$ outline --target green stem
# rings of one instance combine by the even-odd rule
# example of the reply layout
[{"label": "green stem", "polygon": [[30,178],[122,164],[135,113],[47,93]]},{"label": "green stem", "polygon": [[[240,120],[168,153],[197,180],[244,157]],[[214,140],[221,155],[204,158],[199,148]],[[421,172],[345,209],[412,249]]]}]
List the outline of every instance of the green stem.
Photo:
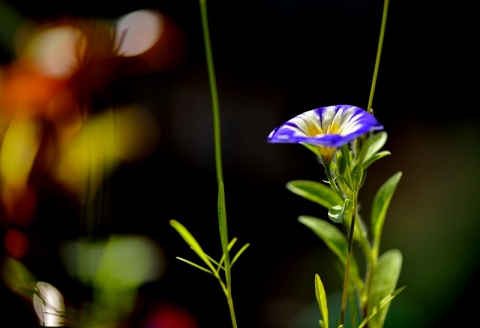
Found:
[{"label": "green stem", "polygon": [[[382,19],[381,26],[374,71],[370,93],[368,106],[367,108],[368,112],[373,113],[372,107],[373,99],[376,83],[382,50],[388,11],[389,0],[384,0],[384,5],[382,15]],[[362,299],[363,311],[364,318],[368,315],[368,300],[370,296],[371,290],[371,281],[373,276],[376,269],[378,257],[378,251],[370,250],[370,252],[366,252],[365,254],[368,261],[368,268],[366,273],[365,282],[365,291]],[[362,165],[363,159],[362,157],[359,163],[359,169]]]},{"label": "green stem", "polygon": [[206,0],[200,0],[200,5],[202,22],[202,26],[205,46],[207,66],[208,72],[211,96],[213,113],[214,142],[215,152],[215,159],[218,185],[223,181],[222,166],[221,143],[220,118],[218,97],[216,83],[211,45],[209,32],[207,11],[206,4]]},{"label": "green stem", "polygon": [[369,267],[368,267],[365,279],[365,288],[364,295],[362,299],[363,315],[365,319],[369,314],[368,311],[368,301],[370,297],[371,292],[371,288],[373,275],[376,270],[378,258],[376,257],[370,256]]},{"label": "green stem", "polygon": [[373,76],[368,105],[367,110],[368,112],[372,113],[372,106],[376,83],[382,50],[383,43],[387,16],[389,0],[384,0],[384,6],[382,15],[382,19],[381,28],[378,46],[377,51],[376,59]]},{"label": "green stem", "polygon": [[345,197],[338,187],[332,175],[330,168],[330,163],[325,163],[324,161],[324,166],[327,177],[328,180],[331,187],[339,196],[343,201],[345,198]]},{"label": "green stem", "polygon": [[216,83],[209,31],[207,9],[206,4],[206,0],[199,0],[202,23],[202,27],[204,39],[207,65],[210,86],[213,114],[214,140],[216,170],[218,187],[221,192],[222,198],[220,204],[220,209],[221,213],[219,214],[220,234],[225,262],[225,273],[226,285],[224,289],[228,304],[233,328],[237,328],[237,324],[233,304],[231,285],[231,265],[228,247],[228,233],[224,199],[223,196],[223,181],[222,166],[221,143],[220,117],[218,97]]},{"label": "green stem", "polygon": [[348,291],[350,272],[350,265],[352,253],[354,236],[354,231],[356,218],[358,191],[353,193],[353,202],[352,215],[349,235],[348,238],[348,246],[346,263],[345,267],[345,271],[343,289],[342,302],[340,324],[344,326],[347,303],[348,295]]}]

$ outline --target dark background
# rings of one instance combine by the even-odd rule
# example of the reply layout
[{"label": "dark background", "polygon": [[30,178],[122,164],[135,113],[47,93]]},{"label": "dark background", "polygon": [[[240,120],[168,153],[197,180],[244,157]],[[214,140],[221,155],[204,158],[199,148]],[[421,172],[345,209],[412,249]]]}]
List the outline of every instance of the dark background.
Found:
[{"label": "dark background", "polygon": [[[207,1],[212,45],[221,113],[224,180],[230,236],[252,244],[233,269],[233,294],[239,327],[306,328],[319,326],[314,290],[314,273],[323,276],[328,293],[340,290],[341,280],[336,273],[333,257],[320,239],[296,220],[299,215],[307,214],[326,218],[324,209],[289,192],[284,183],[296,179],[323,180],[321,167],[307,150],[297,145],[271,145],[265,139],[272,129],[297,114],[317,107],[345,103],[367,108],[382,14],[383,1],[281,0]],[[392,303],[386,327],[431,327],[468,325],[474,322],[478,290],[478,192],[480,164],[476,64],[478,34],[474,32],[473,9],[451,1],[393,0],[390,4],[383,50],[373,105],[376,116],[390,136],[385,148],[393,153],[370,168],[360,200],[367,218],[374,193],[384,181],[399,170],[403,175],[392,201],[384,228],[382,249],[399,248],[405,257],[398,286],[408,286]],[[193,314],[202,327],[228,327],[230,323],[226,302],[215,279],[176,260],[175,256],[196,259],[193,253],[168,223],[170,219],[176,219],[187,227],[207,251],[216,257],[220,252],[216,211],[217,188],[215,170],[210,94],[204,52],[198,1],[137,1],[129,3],[102,4],[92,1],[54,1],[32,2],[9,1],[23,15],[32,19],[48,19],[63,15],[116,18],[137,9],[156,9],[169,16],[183,31],[186,42],[185,59],[176,67],[119,80],[112,85],[113,95],[121,102],[135,102],[151,110],[159,122],[160,138],[155,150],[139,162],[122,164],[107,181],[108,205],[106,234],[144,234],[158,241],[166,256],[165,274],[157,281],[142,287],[141,292],[147,301],[160,301],[181,306]],[[64,215],[69,210],[46,206],[32,230],[46,239],[53,251],[58,242],[75,236],[79,233]],[[55,273],[39,259],[32,262],[32,270],[68,289],[59,264]],[[14,311],[26,326],[31,314],[22,302],[11,295],[8,307],[2,306],[3,318]],[[0,57],[5,65],[14,57],[4,50]]]}]

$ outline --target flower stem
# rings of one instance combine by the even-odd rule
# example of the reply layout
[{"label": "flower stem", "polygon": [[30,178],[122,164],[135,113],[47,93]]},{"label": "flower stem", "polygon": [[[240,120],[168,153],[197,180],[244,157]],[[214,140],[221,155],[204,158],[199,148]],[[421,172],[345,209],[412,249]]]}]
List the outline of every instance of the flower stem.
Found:
[{"label": "flower stem", "polygon": [[331,169],[330,167],[330,163],[325,163],[324,161],[324,166],[325,172],[327,176],[328,181],[331,187],[339,196],[343,201],[345,198],[345,197],[338,187],[332,175]]},{"label": "flower stem", "polygon": [[373,98],[375,90],[376,83],[380,61],[380,60],[383,44],[385,29],[387,16],[389,0],[384,0],[384,6],[382,16],[382,20],[380,33],[378,45],[377,50],[376,60],[375,64],[374,71],[371,88],[370,92],[369,101],[367,109],[368,112],[372,113],[372,106]]},{"label": "flower stem", "polygon": [[353,202],[352,215],[349,234],[348,239],[348,246],[346,263],[345,267],[345,271],[343,289],[342,302],[340,324],[344,326],[347,303],[348,293],[349,280],[350,272],[350,265],[352,253],[353,244],[354,236],[354,232],[356,217],[357,205],[358,191],[355,191],[353,195]]},{"label": "flower stem", "polygon": [[217,179],[218,185],[223,181],[222,166],[221,143],[220,118],[218,97],[216,83],[211,45],[208,23],[208,18],[206,4],[206,0],[200,0],[200,6],[202,22],[202,28],[203,32],[206,55],[208,73],[210,88],[212,105],[213,115],[214,138],[215,156]]},{"label": "flower stem", "polygon": [[[218,97],[214,69],[208,23],[208,17],[207,13],[206,0],[199,0],[206,56],[211,95],[213,114],[214,140],[217,181],[220,192],[219,198],[219,218],[220,236],[222,243],[222,250],[224,255],[225,265],[225,279],[226,281],[224,291],[227,299],[233,328],[237,328],[237,324],[235,314],[233,303],[231,285],[231,265],[228,247],[228,233],[225,206],[224,197],[221,146],[221,140],[220,117]],[[220,284],[223,285],[221,279]]]}]

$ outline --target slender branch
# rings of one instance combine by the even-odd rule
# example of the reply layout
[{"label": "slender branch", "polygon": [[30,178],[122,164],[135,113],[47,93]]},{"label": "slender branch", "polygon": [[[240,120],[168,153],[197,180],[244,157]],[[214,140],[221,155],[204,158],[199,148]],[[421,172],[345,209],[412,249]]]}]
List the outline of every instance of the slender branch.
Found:
[{"label": "slender branch", "polygon": [[330,163],[324,163],[324,167],[327,178],[331,187],[339,196],[343,201],[345,199],[345,195],[341,192],[336,183],[333,177],[331,172]]},{"label": "slender branch", "polygon": [[354,236],[354,231],[356,218],[358,191],[355,191],[353,195],[353,202],[352,215],[349,235],[348,238],[348,246],[346,263],[345,267],[345,271],[343,289],[342,302],[340,324],[344,326],[348,294],[348,289],[350,273],[350,265],[352,253],[353,244]]},{"label": "slender branch", "polygon": [[223,181],[222,165],[221,144],[220,117],[216,80],[214,70],[213,57],[211,48],[211,44],[209,32],[206,0],[199,0],[201,13],[203,34],[204,38],[207,66],[210,86],[213,114],[214,140],[216,169],[217,175],[217,181],[219,185]]},{"label": "slender branch", "polygon": [[220,114],[219,109],[219,105],[211,46],[208,23],[206,0],[199,0],[202,23],[202,27],[204,39],[208,72],[210,87],[212,102],[214,135],[215,157],[217,179],[218,187],[220,191],[221,198],[219,204],[219,214],[220,234],[225,263],[225,272],[226,286],[223,288],[227,299],[233,327],[237,328],[237,324],[233,304],[231,285],[231,266],[228,245],[228,233],[224,199],[222,166],[221,143]]},{"label": "slender branch", "polygon": [[372,113],[372,106],[376,83],[379,67],[382,50],[386,24],[388,8],[389,0],[384,0],[384,6],[382,16],[382,20],[380,33],[375,65],[371,88],[370,92],[369,101],[367,109],[368,112]]}]

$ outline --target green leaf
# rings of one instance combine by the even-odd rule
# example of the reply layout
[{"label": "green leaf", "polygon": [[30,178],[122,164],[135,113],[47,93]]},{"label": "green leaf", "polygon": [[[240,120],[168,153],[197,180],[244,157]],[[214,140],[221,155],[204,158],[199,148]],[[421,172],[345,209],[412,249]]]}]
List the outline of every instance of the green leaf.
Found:
[{"label": "green leaf", "polygon": [[372,318],[382,309],[388,304],[402,291],[407,287],[405,286],[404,286],[397,289],[392,293],[380,301],[380,303],[373,308],[369,316],[368,316],[362,321],[358,327],[359,328],[361,328],[365,326],[370,320]]},{"label": "green leaf", "polygon": [[328,217],[335,223],[343,223],[345,214],[349,207],[351,203],[350,199],[345,199],[343,205],[336,205],[329,209],[328,212]]},{"label": "green leaf", "polygon": [[375,196],[373,202],[371,214],[371,223],[373,239],[373,243],[375,255],[378,253],[383,226],[386,215],[391,199],[403,172],[398,172],[391,177],[380,187]]},{"label": "green leaf", "polygon": [[177,221],[173,219],[169,221],[171,226],[174,228],[187,243],[192,249],[207,265],[212,271],[212,272],[216,270],[215,269],[207,256],[199,244],[186,228],[180,223]]},{"label": "green leaf", "polygon": [[224,186],[222,182],[219,183],[218,204],[218,214],[219,224],[220,236],[223,254],[223,256],[228,256],[228,233],[226,213]]},{"label": "green leaf", "polygon": [[328,186],[324,184],[315,181],[303,180],[294,180],[289,182],[288,182],[286,186],[288,190],[311,201],[315,202],[328,209],[336,205],[342,204],[343,201],[337,193]]},{"label": "green leaf", "polygon": [[312,230],[315,234],[321,238],[334,254],[336,254],[339,259],[344,266],[346,263],[347,253],[348,247],[348,243],[347,239],[341,231],[332,224],[330,222],[313,217],[309,216],[300,216],[297,220]]},{"label": "green leaf", "polygon": [[231,262],[231,265],[232,267],[235,262],[239,257],[250,245],[249,243],[248,243],[244,245],[237,253],[234,257]]},{"label": "green leaf", "polygon": [[[336,226],[328,221],[309,216],[300,216],[298,220],[314,232],[317,236],[321,238],[330,249],[339,259],[341,264],[343,265],[342,270],[345,268],[347,256],[348,244],[347,238],[345,236]],[[356,262],[354,254],[351,255],[350,272],[351,281],[356,287],[358,291],[363,290],[363,281],[359,278],[357,262]]]},{"label": "green leaf", "polygon": [[320,321],[320,323],[321,327],[328,328],[329,323],[328,322],[328,311],[326,294],[323,283],[322,282],[319,275],[317,273],[315,276],[315,290],[317,301],[318,302],[321,315],[322,315],[323,321]]},{"label": "green leaf", "polygon": [[36,287],[37,281],[36,277],[20,262],[10,257],[5,257],[4,261],[2,264],[2,277],[6,286],[19,295],[28,299],[32,297]]},{"label": "green leaf", "polygon": [[177,257],[175,258],[186,263],[193,266],[194,267],[201,270],[202,271],[206,272],[213,275],[213,273],[209,270],[208,269],[201,266],[195,263],[180,257]]},{"label": "green leaf", "polygon": [[393,249],[386,252],[379,258],[379,262],[373,275],[370,295],[368,295],[368,315],[373,314],[374,309],[379,313],[371,318],[371,327],[382,327],[386,318],[390,303],[384,304],[379,310],[374,308],[382,302],[382,301],[394,292],[401,271],[402,263],[402,255],[400,251],[395,249]]},{"label": "green leaf", "polygon": [[337,174],[336,173],[336,177],[342,185],[346,186],[351,192],[354,192],[354,188],[355,189],[352,185],[351,181],[349,180],[350,178],[349,176],[347,181],[347,178],[341,175]]},{"label": "green leaf", "polygon": [[385,131],[381,131],[370,136],[367,141],[368,149],[368,150],[364,159],[363,163],[365,164],[365,162],[369,161],[371,157],[375,155],[385,144],[387,140],[387,134]]},{"label": "green leaf", "polygon": [[[228,246],[228,252],[230,252],[235,243],[236,243],[237,239],[235,236],[229,243]],[[216,264],[220,267],[222,266],[225,259],[225,253],[223,253],[221,258],[219,262]],[[222,268],[224,269],[223,266]]]},{"label": "green leaf", "polygon": [[391,154],[389,151],[383,151],[375,154],[366,161],[364,161],[363,168],[365,170],[372,164],[378,160]]}]

